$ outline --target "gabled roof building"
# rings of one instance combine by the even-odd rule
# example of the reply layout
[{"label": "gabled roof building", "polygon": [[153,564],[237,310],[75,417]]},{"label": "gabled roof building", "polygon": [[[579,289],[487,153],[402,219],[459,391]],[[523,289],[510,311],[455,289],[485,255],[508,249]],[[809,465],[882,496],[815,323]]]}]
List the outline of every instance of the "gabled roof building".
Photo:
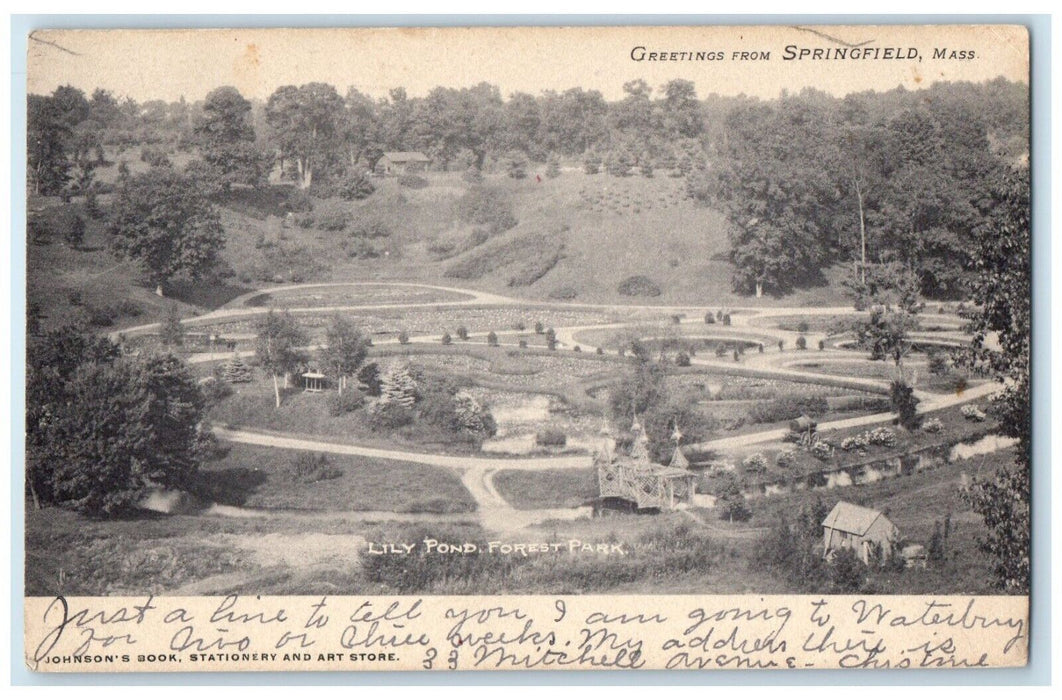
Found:
[{"label": "gabled roof building", "polygon": [[837,551],[844,548],[853,549],[858,557],[866,564],[870,563],[872,550],[880,548],[881,557],[890,557],[900,538],[899,529],[880,511],[846,502],[840,500],[822,522],[823,530],[824,557],[829,558]]}]

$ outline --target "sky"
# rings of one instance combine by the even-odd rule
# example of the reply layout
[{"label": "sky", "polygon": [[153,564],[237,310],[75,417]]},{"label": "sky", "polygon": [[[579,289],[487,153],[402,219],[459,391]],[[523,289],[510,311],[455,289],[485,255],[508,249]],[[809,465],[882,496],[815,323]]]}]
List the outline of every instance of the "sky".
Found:
[{"label": "sky", "polygon": [[[576,87],[599,90],[610,100],[621,97],[624,82],[641,78],[655,88],[674,78],[693,81],[699,94],[748,95],[769,98],[810,86],[838,96],[863,90],[920,89],[938,81],[966,80],[980,82],[1000,76],[1028,83],[1028,39],[1024,29],[1011,26],[703,27],[336,29],[116,30],[43,30],[30,35],[27,82],[29,93],[47,93],[66,83],[90,92],[98,86],[142,102],[153,99],[197,101],[219,85],[233,85],[249,98],[265,99],[280,85],[320,81],[334,85],[343,93],[350,85],[374,97],[385,97],[390,88],[404,86],[410,96],[422,96],[434,86],[463,87],[485,81],[499,86],[504,98],[517,91],[532,93]],[[892,49],[906,57],[913,48],[921,60],[870,59],[852,60],[783,60],[788,46],[804,49],[853,47]],[[650,52],[709,52],[722,57],[718,61],[632,61],[632,51],[639,46]],[[972,59],[933,59],[934,49],[975,52]],[[742,60],[739,52],[770,56],[765,60]]]}]

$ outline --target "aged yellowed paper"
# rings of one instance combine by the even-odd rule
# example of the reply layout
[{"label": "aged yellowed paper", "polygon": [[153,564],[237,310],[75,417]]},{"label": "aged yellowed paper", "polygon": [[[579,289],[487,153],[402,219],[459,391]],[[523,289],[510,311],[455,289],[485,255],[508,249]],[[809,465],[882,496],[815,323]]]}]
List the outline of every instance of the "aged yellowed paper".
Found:
[{"label": "aged yellowed paper", "polygon": [[1030,542],[1029,34],[1021,25],[362,28],[358,29],[38,30],[28,38],[25,663],[38,672],[84,671],[971,668],[1025,665],[1028,655]]}]

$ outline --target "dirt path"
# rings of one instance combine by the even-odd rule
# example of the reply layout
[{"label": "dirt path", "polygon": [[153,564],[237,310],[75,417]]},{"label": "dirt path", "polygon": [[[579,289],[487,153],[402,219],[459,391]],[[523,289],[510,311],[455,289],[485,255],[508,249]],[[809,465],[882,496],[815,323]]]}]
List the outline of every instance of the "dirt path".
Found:
[{"label": "dirt path", "polygon": [[300,437],[214,427],[214,433],[219,439],[240,443],[279,448],[397,460],[451,469],[455,471],[477,504],[476,516],[487,529],[500,532],[517,530],[534,523],[550,519],[567,519],[589,514],[580,509],[555,509],[524,511],[515,509],[502,497],[493,484],[494,473],[502,469],[544,470],[590,468],[593,457],[585,455],[509,459],[446,455],[366,447],[350,444],[328,442]]},{"label": "dirt path", "polygon": [[584,468],[590,466],[592,459],[589,455],[570,455],[547,457],[505,458],[494,458],[471,456],[462,456],[367,447],[354,444],[330,442],[291,435],[264,433],[246,430],[215,427],[214,432],[219,439],[240,443],[279,448],[359,456],[402,461],[461,470],[486,470],[508,469],[539,470]]},{"label": "dirt path", "polygon": [[[319,288],[411,287],[464,295],[465,299],[425,302],[371,304],[319,307],[290,308],[291,313],[320,313],[324,311],[365,311],[369,310],[475,306],[512,306],[517,305],[545,308],[600,310],[616,312],[647,311],[667,314],[683,312],[699,315],[719,309],[717,305],[655,305],[588,303],[522,299],[471,289],[412,282],[341,282],[300,284],[258,289],[235,298],[218,309],[196,317],[182,319],[182,323],[188,325],[200,325],[221,320],[233,320],[244,316],[251,317],[266,313],[269,308],[241,306],[255,295]],[[780,307],[728,307],[732,317],[732,323],[737,326],[748,326],[748,320],[755,317],[820,316],[852,314],[851,306],[827,307]],[[158,329],[162,323],[152,323],[120,329],[110,334],[115,338],[120,334],[130,337]],[[696,323],[698,318],[686,319],[682,323]],[[789,335],[789,331],[775,331]]]},{"label": "dirt path", "polygon": [[724,528],[699,515],[688,510],[680,510],[682,514],[715,535],[730,539],[755,539],[766,533],[770,529],[765,527],[729,528]]},{"label": "dirt path", "polygon": [[206,595],[232,590],[254,590],[256,582],[265,582],[282,577],[293,576],[315,585],[315,573],[331,570],[354,571],[360,561],[360,552],[365,549],[366,541],[360,534],[290,533],[266,532],[240,535],[222,534],[207,536],[206,542],[230,550],[238,550],[245,554],[247,564],[254,570],[227,572],[197,580],[166,593],[170,595]]},{"label": "dirt path", "polygon": [[[1001,385],[989,382],[966,390],[960,394],[939,395],[921,393],[922,400],[917,409],[919,413],[926,413],[989,397],[1002,389]],[[685,446],[694,451],[710,451],[778,441],[782,440],[788,431],[785,427],[757,433],[713,440]],[[817,428],[820,433],[829,431],[887,423],[891,423],[896,418],[892,412],[885,412],[819,423]]]}]

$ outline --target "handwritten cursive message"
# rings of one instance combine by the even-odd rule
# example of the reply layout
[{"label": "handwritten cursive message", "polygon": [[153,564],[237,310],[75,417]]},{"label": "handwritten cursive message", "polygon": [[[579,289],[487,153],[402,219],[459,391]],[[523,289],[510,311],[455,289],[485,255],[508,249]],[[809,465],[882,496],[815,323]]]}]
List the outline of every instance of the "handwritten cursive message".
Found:
[{"label": "handwritten cursive message", "polygon": [[702,596],[274,597],[230,595],[226,597],[34,598],[26,599],[26,663],[36,671],[428,670],[636,669],[974,668],[1025,665],[1028,651],[1028,601],[1021,597]]}]

